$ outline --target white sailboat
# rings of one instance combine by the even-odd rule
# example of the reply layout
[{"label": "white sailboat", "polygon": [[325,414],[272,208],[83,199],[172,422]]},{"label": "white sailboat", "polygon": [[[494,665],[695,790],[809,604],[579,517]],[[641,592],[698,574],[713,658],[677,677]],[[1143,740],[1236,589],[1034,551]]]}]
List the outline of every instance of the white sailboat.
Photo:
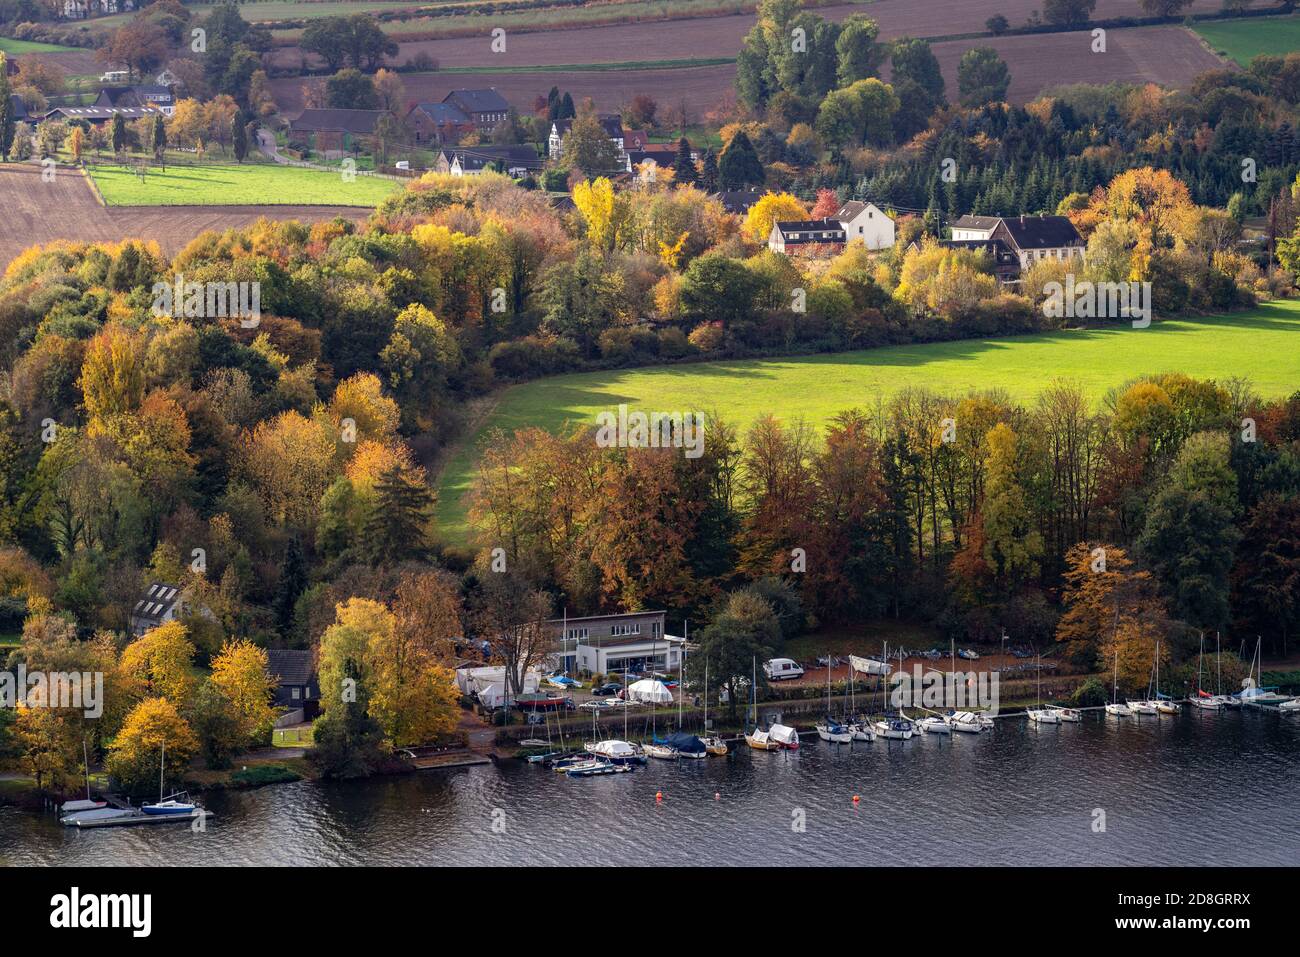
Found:
[{"label": "white sailboat", "polygon": [[1041,699],[1041,655],[1038,655],[1038,673],[1037,677],[1038,703],[1037,708],[1027,708],[1026,713],[1030,721],[1037,724],[1061,724],[1061,716],[1055,711],[1049,708],[1044,708]]},{"label": "white sailboat", "polygon": [[850,710],[851,715],[847,726],[853,741],[860,741],[871,742],[876,740],[876,734],[870,723],[857,714],[855,700],[855,668],[853,662],[853,656],[850,655],[849,676]]},{"label": "white sailboat", "polygon": [[948,716],[947,720],[954,731],[958,731],[966,733],[980,733],[986,729],[984,722],[979,715],[968,711],[957,711]]},{"label": "white sailboat", "polygon": [[824,721],[815,725],[816,730],[821,740],[837,744],[848,744],[852,742],[853,738],[852,732],[847,725],[833,720],[830,714],[831,673],[830,656],[828,651],[827,658],[827,695],[826,700],[827,714]]},{"label": "white sailboat", "polygon": [[1203,632],[1200,636],[1200,647],[1198,657],[1198,671],[1196,692],[1189,700],[1193,707],[1203,711],[1220,712],[1224,707],[1223,697],[1219,694],[1212,695],[1204,691],[1202,684],[1204,639]]},{"label": "white sailboat", "polygon": [[719,736],[710,733],[707,710],[708,698],[708,662],[706,657],[704,684],[704,710],[703,721],[705,737],[703,739],[707,755],[724,756],[728,754],[728,745]]},{"label": "white sailboat", "polygon": [[751,749],[769,751],[780,750],[781,744],[772,738],[768,732],[760,730],[757,726],[756,691],[756,657],[752,663],[751,691],[752,705],[752,731],[745,733],[744,737],[747,744]]},{"label": "white sailboat", "polygon": [[[883,718],[874,722],[872,726],[873,731],[880,737],[890,740],[908,740],[913,736],[914,730],[912,723],[908,720],[896,717],[892,717],[886,714]],[[887,641],[884,645],[883,660],[888,668],[889,659]],[[884,675],[882,672],[881,679],[883,692]]]},{"label": "white sailboat", "polygon": [[1116,646],[1115,655],[1115,664],[1113,690],[1113,702],[1105,705],[1105,709],[1106,713],[1119,717],[1132,717],[1134,714],[1127,704],[1119,703],[1117,696],[1118,654],[1118,646]]}]

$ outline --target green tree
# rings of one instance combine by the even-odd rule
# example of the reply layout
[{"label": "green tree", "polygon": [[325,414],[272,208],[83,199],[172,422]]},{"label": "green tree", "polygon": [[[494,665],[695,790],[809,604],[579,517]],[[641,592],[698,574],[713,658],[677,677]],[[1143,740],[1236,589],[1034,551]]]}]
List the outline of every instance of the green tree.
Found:
[{"label": "green tree", "polygon": [[888,145],[893,139],[893,119],[900,105],[892,87],[874,78],[856,81],[851,86],[830,92],[822,102],[816,121],[816,130],[826,143],[839,148],[854,147],[869,143],[876,145]]},{"label": "green tree", "polygon": [[1224,629],[1229,619],[1229,576],[1240,534],[1234,523],[1238,507],[1236,477],[1229,464],[1229,439],[1221,433],[1201,432],[1187,439],[1151,502],[1143,530],[1137,542],[1138,553],[1155,575],[1174,615],[1201,629]]},{"label": "green tree", "polygon": [[326,101],[329,108],[374,110],[378,108],[379,100],[372,79],[354,68],[347,68],[338,71],[326,81]]},{"label": "green tree", "polygon": [[15,136],[15,117],[13,104],[11,98],[12,90],[8,79],[6,55],[0,51],[0,162],[6,161]]},{"label": "green tree", "polygon": [[765,180],[765,169],[747,134],[742,129],[734,134],[723,149],[718,161],[718,175],[720,187],[725,190],[741,189],[753,185],[761,185]]},{"label": "green tree", "polygon": [[756,591],[745,590],[730,594],[719,615],[695,637],[698,647],[687,659],[686,674],[693,685],[703,686],[706,664],[708,669],[710,688],[725,691],[729,712],[733,720],[737,717],[739,706],[749,700],[751,678],[756,674],[759,684],[766,685],[761,663],[774,655],[781,642],[780,624],[771,604]]},{"label": "green tree", "polygon": [[991,102],[1004,101],[1010,82],[1010,76],[1006,64],[991,47],[978,47],[967,51],[958,63],[958,85],[961,103],[969,107],[979,107]]},{"label": "green tree", "polygon": [[865,16],[853,15],[844,20],[835,45],[837,58],[836,78],[839,86],[847,86],[859,80],[877,76],[884,57],[883,51],[876,41],[880,31],[875,21]]},{"label": "green tree", "polygon": [[1050,24],[1062,26],[1078,26],[1087,23],[1096,6],[1096,0],[1044,0],[1042,11],[1044,20]]},{"label": "green tree", "polygon": [[403,561],[424,561],[429,555],[428,533],[429,515],[435,497],[427,485],[410,469],[394,466],[383,473],[375,483],[373,501],[363,524],[362,533],[365,553],[373,564],[393,564]]},{"label": "green tree", "polygon": [[126,124],[121,113],[114,114],[111,126],[111,133],[110,140],[112,148],[115,154],[121,154],[125,148],[127,137]]},{"label": "green tree", "polygon": [[236,109],[231,120],[231,134],[233,151],[238,163],[242,163],[248,152],[247,121],[242,109]]},{"label": "green tree", "polygon": [[674,182],[680,185],[695,185],[699,178],[695,164],[691,157],[691,147],[685,137],[681,137],[678,143],[674,166]]},{"label": "green tree", "polygon": [[753,317],[754,301],[759,289],[760,279],[739,261],[718,253],[709,253],[692,260],[683,275],[680,294],[682,308],[687,316],[698,321],[722,321],[724,329],[748,323]]},{"label": "green tree", "polygon": [[913,81],[930,95],[935,104],[944,104],[945,83],[938,61],[933,52],[929,42],[923,39],[904,37],[894,41],[891,47],[891,83],[896,87],[904,80]]}]

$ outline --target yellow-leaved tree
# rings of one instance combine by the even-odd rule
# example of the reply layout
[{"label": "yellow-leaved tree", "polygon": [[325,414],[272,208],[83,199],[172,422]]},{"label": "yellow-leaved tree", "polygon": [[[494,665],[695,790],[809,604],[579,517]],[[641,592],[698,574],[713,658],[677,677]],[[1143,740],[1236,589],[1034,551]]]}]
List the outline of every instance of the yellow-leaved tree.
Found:
[{"label": "yellow-leaved tree", "polygon": [[187,629],[178,621],[169,621],[153,629],[128,645],[122,653],[121,666],[124,673],[137,682],[148,693],[179,704],[186,703],[194,688],[195,678],[191,670],[195,649],[188,637]]},{"label": "yellow-leaved tree", "polygon": [[780,221],[801,221],[807,218],[806,208],[797,198],[788,193],[767,193],[751,206],[743,226],[743,232],[750,241],[757,243],[766,243],[774,223]]},{"label": "yellow-leaved tree", "polygon": [[270,704],[276,683],[268,672],[268,657],[266,651],[246,639],[233,639],[224,645],[221,652],[212,662],[211,680],[229,699],[240,722],[242,733],[250,739],[261,739],[269,735],[275,721],[275,711]]},{"label": "yellow-leaved tree", "polygon": [[574,203],[586,227],[587,238],[593,247],[601,251],[610,251],[617,245],[619,229],[625,209],[610,180],[604,177],[599,177],[594,180],[583,181],[575,186],[572,193]]},{"label": "yellow-leaved tree", "polygon": [[165,743],[165,763],[164,780],[174,783],[180,779],[199,747],[199,741],[188,723],[181,715],[174,703],[164,698],[154,697],[140,702],[127,716],[122,729],[110,745],[106,766],[111,777],[122,789],[134,794],[151,793],[158,784]]}]

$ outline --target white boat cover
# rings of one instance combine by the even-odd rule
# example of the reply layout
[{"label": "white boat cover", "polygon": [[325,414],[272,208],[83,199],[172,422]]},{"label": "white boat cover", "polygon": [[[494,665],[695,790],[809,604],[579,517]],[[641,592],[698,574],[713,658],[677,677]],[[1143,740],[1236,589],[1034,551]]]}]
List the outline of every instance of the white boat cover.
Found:
[{"label": "white boat cover", "polygon": [[870,675],[890,675],[893,667],[887,663],[850,654],[850,663],[853,670],[859,673]]},{"label": "white boat cover", "polygon": [[768,732],[757,730],[755,730],[748,736],[756,742],[761,744],[765,744],[769,741],[770,737]]},{"label": "white boat cover", "polygon": [[[487,666],[485,667],[465,668],[457,669],[456,674],[457,685],[463,694],[479,696],[481,701],[484,690],[496,687],[504,688],[505,678],[505,666]],[[540,689],[541,675],[536,669],[530,669],[525,675],[523,693],[535,693]]]},{"label": "white boat cover", "polygon": [[588,749],[589,752],[606,757],[615,759],[632,757],[636,755],[636,750],[632,745],[625,741],[613,739],[593,743]]},{"label": "white boat cover", "polygon": [[772,739],[783,745],[797,744],[799,740],[798,732],[794,728],[778,724],[773,724],[770,728],[768,733]]},{"label": "white boat cover", "polygon": [[652,679],[645,679],[632,683],[627,689],[627,700],[647,703],[662,704],[672,703],[674,699],[671,692],[662,682]]}]

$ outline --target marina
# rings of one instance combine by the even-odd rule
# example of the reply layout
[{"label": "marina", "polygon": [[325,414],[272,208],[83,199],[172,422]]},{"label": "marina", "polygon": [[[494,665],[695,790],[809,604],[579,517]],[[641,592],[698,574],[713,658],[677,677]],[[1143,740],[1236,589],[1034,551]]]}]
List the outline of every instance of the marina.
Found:
[{"label": "marina", "polygon": [[[910,740],[842,746],[807,739],[800,748],[765,751],[733,746],[728,757],[696,761],[653,761],[627,772],[575,779],[523,761],[329,784],[304,781],[245,792],[210,792],[203,801],[216,816],[201,834],[188,828],[110,827],[95,830],[61,827],[56,817],[0,808],[0,862],[7,864],[291,864],[308,858],[321,864],[552,864],[627,861],[668,865],[697,863],[701,855],[730,864],[857,862],[887,864],[1222,864],[1226,858],[1292,866],[1300,857],[1300,816],[1294,812],[1300,785],[1300,722],[1255,707],[1212,713],[1193,710],[1138,722],[1085,711],[1082,721],[1033,731],[1024,719],[1000,718],[993,733],[913,736]],[[1094,832],[1092,812],[1106,811],[1106,832]],[[794,809],[802,809],[806,830],[791,831]],[[505,832],[493,832],[494,810],[504,822]]]}]

